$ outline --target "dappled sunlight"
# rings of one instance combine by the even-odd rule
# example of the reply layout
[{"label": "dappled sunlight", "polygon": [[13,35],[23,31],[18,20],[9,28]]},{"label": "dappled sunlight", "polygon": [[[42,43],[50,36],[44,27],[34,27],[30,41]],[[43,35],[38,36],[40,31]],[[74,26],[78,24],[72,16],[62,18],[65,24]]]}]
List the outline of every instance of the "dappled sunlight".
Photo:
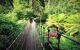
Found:
[{"label": "dappled sunlight", "polygon": [[61,36],[61,42],[65,43],[66,41],[66,39],[65,38]]},{"label": "dappled sunlight", "polygon": [[19,21],[18,19],[17,24],[23,24],[23,25],[27,23],[28,22],[24,19],[20,20]]}]

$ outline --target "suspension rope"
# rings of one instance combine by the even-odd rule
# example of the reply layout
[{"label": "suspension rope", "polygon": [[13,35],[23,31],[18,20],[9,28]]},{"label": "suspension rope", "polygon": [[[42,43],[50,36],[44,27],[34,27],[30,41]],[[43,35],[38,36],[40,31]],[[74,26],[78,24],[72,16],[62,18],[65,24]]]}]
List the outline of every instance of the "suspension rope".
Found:
[{"label": "suspension rope", "polygon": [[[17,45],[15,49],[17,48],[20,43],[20,42],[22,39],[22,38],[24,35],[20,38],[20,41],[19,39]],[[19,38],[19,37],[18,36],[18,38]]]},{"label": "suspension rope", "polygon": [[62,35],[64,37],[78,44],[79,46],[80,44],[80,42],[77,41],[66,36]]},{"label": "suspension rope", "polygon": [[7,50],[13,45],[16,40],[17,38],[18,40],[18,37],[22,34],[20,33],[12,43],[8,48],[5,49]]},{"label": "suspension rope", "polygon": [[13,33],[9,35],[8,38],[12,37],[12,36],[16,34]]}]

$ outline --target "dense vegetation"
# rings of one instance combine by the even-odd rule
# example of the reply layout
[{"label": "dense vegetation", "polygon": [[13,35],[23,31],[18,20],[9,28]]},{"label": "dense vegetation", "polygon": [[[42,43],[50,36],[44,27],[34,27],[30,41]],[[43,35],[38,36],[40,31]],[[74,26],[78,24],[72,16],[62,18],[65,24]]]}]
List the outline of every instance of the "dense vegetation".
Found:
[{"label": "dense vegetation", "polygon": [[[80,18],[79,20],[80,16],[80,0],[0,0],[0,50],[2,50],[9,46],[14,40],[24,29],[24,27],[29,17],[31,17],[31,16],[35,18],[35,20],[37,23],[38,28],[38,32],[41,33],[40,35],[45,37],[47,35],[45,34],[47,31],[47,26],[54,26],[51,29],[51,31],[56,31],[54,25],[60,25],[60,31],[63,31],[64,32],[64,36],[65,35],[80,42]],[[78,50],[80,49],[80,45],[77,44],[63,37],[61,37],[61,50]],[[57,40],[55,38],[51,38],[51,41],[53,46],[57,44]],[[41,40],[43,38],[42,36]]]}]

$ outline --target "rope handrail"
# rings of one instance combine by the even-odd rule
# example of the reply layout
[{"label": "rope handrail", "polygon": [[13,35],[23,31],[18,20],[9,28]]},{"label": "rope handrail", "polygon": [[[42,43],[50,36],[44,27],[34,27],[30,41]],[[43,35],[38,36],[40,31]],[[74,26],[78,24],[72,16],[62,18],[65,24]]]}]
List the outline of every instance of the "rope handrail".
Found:
[{"label": "rope handrail", "polygon": [[59,36],[63,36],[63,37],[68,39],[78,44],[79,46],[80,44],[80,42],[77,41],[64,35],[59,32],[57,33]]},{"label": "rope handrail", "polygon": [[79,46],[80,44],[80,42],[77,41],[66,36],[62,35],[64,37],[78,44]]}]

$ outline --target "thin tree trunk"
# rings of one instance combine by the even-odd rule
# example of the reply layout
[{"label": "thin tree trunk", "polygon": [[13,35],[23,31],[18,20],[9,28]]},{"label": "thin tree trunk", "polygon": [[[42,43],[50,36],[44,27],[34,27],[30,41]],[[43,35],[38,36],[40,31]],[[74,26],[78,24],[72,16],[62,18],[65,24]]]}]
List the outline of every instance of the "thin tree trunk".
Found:
[{"label": "thin tree trunk", "polygon": [[13,4],[13,0],[9,0],[10,3],[13,8],[14,8]]},{"label": "thin tree trunk", "polygon": [[51,5],[51,0],[48,0],[48,5]]},{"label": "thin tree trunk", "polygon": [[32,8],[35,8],[35,0],[32,0]]}]

